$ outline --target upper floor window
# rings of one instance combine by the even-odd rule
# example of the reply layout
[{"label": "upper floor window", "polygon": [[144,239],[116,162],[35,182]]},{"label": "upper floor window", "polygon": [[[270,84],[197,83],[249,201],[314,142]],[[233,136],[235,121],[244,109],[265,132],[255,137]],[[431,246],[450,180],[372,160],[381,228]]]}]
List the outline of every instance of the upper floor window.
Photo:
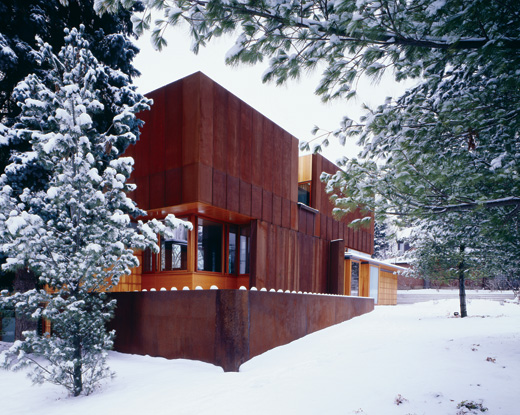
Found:
[{"label": "upper floor window", "polygon": [[302,182],[298,184],[298,202],[310,206],[311,198],[311,182]]}]

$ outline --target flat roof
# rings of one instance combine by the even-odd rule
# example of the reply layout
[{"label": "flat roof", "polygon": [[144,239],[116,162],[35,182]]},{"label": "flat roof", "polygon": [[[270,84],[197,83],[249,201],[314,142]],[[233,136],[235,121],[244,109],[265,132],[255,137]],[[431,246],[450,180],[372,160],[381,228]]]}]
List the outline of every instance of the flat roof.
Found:
[{"label": "flat roof", "polygon": [[358,260],[362,262],[367,262],[371,264],[383,266],[387,267],[392,269],[405,271],[407,268],[396,265],[382,260],[375,259],[363,253],[347,251],[345,254],[345,259],[349,259]]}]

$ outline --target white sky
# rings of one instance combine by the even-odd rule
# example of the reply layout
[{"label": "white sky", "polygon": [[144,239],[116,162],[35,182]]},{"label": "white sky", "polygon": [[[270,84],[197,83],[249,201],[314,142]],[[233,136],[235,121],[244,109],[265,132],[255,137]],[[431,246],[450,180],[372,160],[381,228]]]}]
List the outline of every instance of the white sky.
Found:
[{"label": "white sky", "polygon": [[[361,106],[363,102],[374,108],[388,96],[395,96],[403,92],[404,87],[394,82],[390,76],[375,86],[368,81],[361,81],[358,90],[358,99],[349,102],[339,101],[325,104],[313,93],[322,74],[315,72],[306,74],[299,80],[294,80],[285,85],[265,84],[261,82],[262,73],[267,69],[267,62],[252,66],[241,65],[235,68],[224,64],[225,54],[234,45],[234,38],[230,37],[215,39],[197,55],[190,51],[191,40],[187,33],[187,28],[169,28],[168,37],[168,46],[160,52],[154,50],[151,44],[149,34],[145,34],[136,42],[141,51],[134,62],[136,68],[142,73],[141,77],[134,80],[141,93],[146,93],[197,71],[201,71],[228,90],[269,118],[300,140],[308,141],[314,138],[310,132],[315,125],[330,131],[337,129],[344,114],[357,120],[362,113]],[[329,147],[324,150],[324,156],[334,162],[344,155],[351,157],[356,155],[358,150],[354,142],[348,142],[344,148],[334,140]]]}]

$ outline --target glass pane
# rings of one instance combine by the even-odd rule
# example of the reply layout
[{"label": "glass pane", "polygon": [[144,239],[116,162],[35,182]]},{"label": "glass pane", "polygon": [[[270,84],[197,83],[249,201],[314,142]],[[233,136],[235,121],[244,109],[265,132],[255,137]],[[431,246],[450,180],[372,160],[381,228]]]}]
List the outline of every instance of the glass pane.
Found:
[{"label": "glass pane", "polygon": [[205,219],[199,218],[198,223],[198,257],[197,266],[198,270],[217,272],[222,272],[222,224],[216,223]]},{"label": "glass pane", "polygon": [[161,239],[161,271],[182,270],[187,270],[187,248],[188,230],[184,227],[180,227],[174,230],[174,238],[170,239]]},{"label": "glass pane", "polygon": [[250,256],[250,227],[241,227],[240,244],[240,269],[239,274],[249,274]]},{"label": "glass pane", "polygon": [[351,295],[354,296],[358,296],[359,294],[359,263],[355,262],[352,262],[351,267]]},{"label": "glass pane", "polygon": [[228,273],[232,274],[236,274],[236,266],[237,244],[237,226],[230,226],[229,229],[229,259],[228,257],[229,262],[229,266]]},{"label": "glass pane", "polygon": [[311,184],[309,183],[299,183],[298,186],[298,202],[302,203],[306,205],[310,206],[310,202]]},{"label": "glass pane", "polygon": [[378,297],[379,275],[379,269],[378,267],[370,266],[370,291],[369,296],[373,298],[374,298],[374,303],[377,304],[378,302]]}]

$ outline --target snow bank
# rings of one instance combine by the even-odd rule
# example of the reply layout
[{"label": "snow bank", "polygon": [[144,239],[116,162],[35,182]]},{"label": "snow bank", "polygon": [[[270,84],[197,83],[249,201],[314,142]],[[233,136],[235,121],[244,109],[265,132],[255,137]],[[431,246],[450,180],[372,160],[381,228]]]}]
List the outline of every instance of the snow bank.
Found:
[{"label": "snow bank", "polygon": [[274,349],[245,363],[239,373],[225,373],[218,367],[195,361],[177,360],[110,353],[109,365],[118,373],[115,380],[107,382],[102,390],[88,397],[70,398],[58,387],[50,385],[33,388],[23,374],[0,371],[0,390],[2,394],[2,409],[4,413],[55,415],[89,415],[93,413],[158,414],[363,414],[367,415],[418,414],[438,415],[458,413],[457,404],[465,400],[479,403],[488,408],[488,414],[512,415],[517,413],[517,396],[520,383],[520,307],[517,303],[480,300],[468,301],[469,318],[463,319],[453,317],[453,312],[458,310],[458,301],[453,299],[390,307],[379,307],[373,312],[313,334],[287,345]]}]

